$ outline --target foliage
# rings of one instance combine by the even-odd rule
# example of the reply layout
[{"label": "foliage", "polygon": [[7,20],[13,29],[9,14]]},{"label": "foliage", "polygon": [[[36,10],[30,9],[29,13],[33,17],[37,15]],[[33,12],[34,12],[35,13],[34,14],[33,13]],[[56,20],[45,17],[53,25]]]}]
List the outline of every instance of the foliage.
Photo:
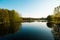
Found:
[{"label": "foliage", "polygon": [[54,22],[55,23],[60,23],[60,6],[58,6],[54,8],[54,14],[52,15],[48,15],[47,20],[50,21]]},{"label": "foliage", "polygon": [[53,16],[49,15],[47,17],[48,22],[51,21],[52,21],[52,17]]},{"label": "foliage", "polygon": [[21,22],[21,18],[15,10],[11,10],[5,9],[0,9],[0,22],[6,23],[15,22]]},{"label": "foliage", "polygon": [[11,33],[14,33],[18,31],[19,30],[19,26],[21,23],[22,18],[21,20],[21,18],[15,10],[2,9],[0,9],[0,36]]},{"label": "foliage", "polygon": [[60,6],[57,6],[54,10],[54,14],[52,15],[48,15],[47,18],[48,21],[47,24],[48,27],[55,27],[54,29],[56,30],[55,28],[59,26],[55,25],[58,24],[60,24]]}]

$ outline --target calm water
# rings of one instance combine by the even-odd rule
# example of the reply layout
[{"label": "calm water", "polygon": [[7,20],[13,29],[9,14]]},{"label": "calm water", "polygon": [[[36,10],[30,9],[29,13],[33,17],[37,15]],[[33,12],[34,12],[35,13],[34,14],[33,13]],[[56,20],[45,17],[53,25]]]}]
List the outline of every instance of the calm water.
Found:
[{"label": "calm water", "polygon": [[51,29],[47,27],[46,22],[33,22],[29,23],[25,22],[27,23],[22,23],[20,26],[20,27],[19,31],[14,34],[5,35],[4,37],[0,37],[0,40],[54,40],[53,36],[51,32]]}]

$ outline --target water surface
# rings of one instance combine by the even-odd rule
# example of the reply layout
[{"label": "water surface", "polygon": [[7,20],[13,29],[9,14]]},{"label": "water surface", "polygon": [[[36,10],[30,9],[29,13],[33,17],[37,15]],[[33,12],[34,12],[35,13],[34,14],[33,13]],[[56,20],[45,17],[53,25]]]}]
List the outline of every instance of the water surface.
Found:
[{"label": "water surface", "polygon": [[13,34],[11,34],[5,35],[5,36],[0,38],[0,39],[7,40],[54,40],[52,33],[50,28],[47,27],[46,22],[30,22],[32,23],[24,22],[26,23],[22,23],[20,27],[19,31]]}]

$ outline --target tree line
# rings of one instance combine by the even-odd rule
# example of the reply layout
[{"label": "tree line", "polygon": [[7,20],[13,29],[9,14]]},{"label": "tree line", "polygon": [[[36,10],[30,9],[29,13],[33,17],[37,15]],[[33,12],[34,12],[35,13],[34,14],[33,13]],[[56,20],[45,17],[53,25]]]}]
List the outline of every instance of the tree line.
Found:
[{"label": "tree line", "polygon": [[0,36],[5,35],[10,33],[14,33],[18,31],[21,24],[22,18],[21,20],[21,15],[17,14],[19,13],[14,10],[2,9],[0,9]]},{"label": "tree line", "polygon": [[47,23],[49,27],[54,27],[54,25],[60,24],[60,6],[58,6],[54,8],[54,13],[52,15],[48,15],[47,18]]},{"label": "tree line", "polygon": [[52,15],[48,15],[47,18],[48,22],[60,23],[60,6],[58,6],[54,8],[54,14]]},{"label": "tree line", "polygon": [[0,24],[1,22],[5,23],[16,22],[21,22],[21,16],[17,14],[19,13],[14,10],[2,9],[0,7]]}]

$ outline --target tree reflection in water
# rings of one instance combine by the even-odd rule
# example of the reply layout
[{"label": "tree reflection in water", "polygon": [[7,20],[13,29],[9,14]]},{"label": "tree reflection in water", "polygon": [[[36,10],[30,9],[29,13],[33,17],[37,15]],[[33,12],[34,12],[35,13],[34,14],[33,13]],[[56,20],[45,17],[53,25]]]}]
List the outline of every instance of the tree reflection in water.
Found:
[{"label": "tree reflection in water", "polygon": [[48,21],[47,25],[48,27],[53,29],[52,32],[53,35],[55,40],[60,40],[60,23],[50,23],[52,22],[49,23]]},{"label": "tree reflection in water", "polygon": [[12,23],[10,24],[0,24],[0,36],[3,36],[11,33],[11,34],[16,32],[19,31],[20,27],[21,29],[21,23]]},{"label": "tree reflection in water", "polygon": [[50,28],[52,28],[54,23],[48,22],[47,21],[47,26]]}]

